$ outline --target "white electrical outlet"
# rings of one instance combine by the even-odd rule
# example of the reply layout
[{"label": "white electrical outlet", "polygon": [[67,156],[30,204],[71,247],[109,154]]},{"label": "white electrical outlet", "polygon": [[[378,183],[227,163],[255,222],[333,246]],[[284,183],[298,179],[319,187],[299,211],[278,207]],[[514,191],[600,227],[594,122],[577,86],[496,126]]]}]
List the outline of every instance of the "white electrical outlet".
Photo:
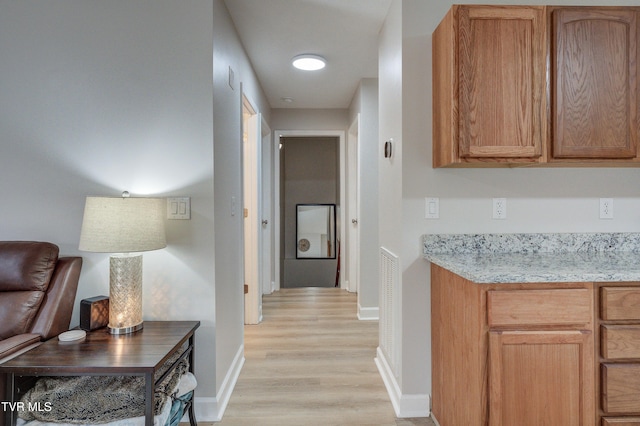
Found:
[{"label": "white electrical outlet", "polygon": [[613,206],[613,198],[600,198],[599,211],[599,215],[600,219],[613,219],[614,215]]},{"label": "white electrical outlet", "polygon": [[493,210],[492,219],[507,219],[507,202],[506,198],[493,198]]},{"label": "white electrical outlet", "polygon": [[425,219],[439,219],[439,198],[429,197],[431,198],[425,198]]}]

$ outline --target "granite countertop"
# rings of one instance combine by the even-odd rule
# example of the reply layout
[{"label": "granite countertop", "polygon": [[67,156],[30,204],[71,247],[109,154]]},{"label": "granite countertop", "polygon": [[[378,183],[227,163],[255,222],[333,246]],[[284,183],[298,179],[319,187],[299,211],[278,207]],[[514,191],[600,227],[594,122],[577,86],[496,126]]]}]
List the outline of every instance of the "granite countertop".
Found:
[{"label": "granite countertop", "polygon": [[632,233],[594,234],[465,234],[427,235],[423,237],[425,259],[469,280],[478,283],[580,282],[607,282],[640,281],[640,234]]}]

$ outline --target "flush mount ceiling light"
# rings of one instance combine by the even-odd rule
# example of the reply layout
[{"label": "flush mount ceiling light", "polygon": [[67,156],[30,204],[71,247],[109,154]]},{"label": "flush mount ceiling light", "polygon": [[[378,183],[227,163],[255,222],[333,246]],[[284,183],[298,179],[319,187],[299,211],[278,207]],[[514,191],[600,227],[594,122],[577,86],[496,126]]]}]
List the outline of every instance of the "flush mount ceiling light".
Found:
[{"label": "flush mount ceiling light", "polygon": [[301,70],[310,71],[320,70],[326,66],[326,60],[321,56],[313,54],[302,54],[294,57],[292,63],[294,67]]}]

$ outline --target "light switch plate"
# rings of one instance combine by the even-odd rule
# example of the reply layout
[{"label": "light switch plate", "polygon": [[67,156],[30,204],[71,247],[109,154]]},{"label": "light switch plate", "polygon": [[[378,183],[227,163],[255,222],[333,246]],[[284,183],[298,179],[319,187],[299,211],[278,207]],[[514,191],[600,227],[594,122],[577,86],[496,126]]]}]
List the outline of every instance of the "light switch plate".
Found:
[{"label": "light switch plate", "polygon": [[170,198],[167,198],[167,218],[171,220],[187,220],[191,219],[191,214],[190,197],[174,197]]}]

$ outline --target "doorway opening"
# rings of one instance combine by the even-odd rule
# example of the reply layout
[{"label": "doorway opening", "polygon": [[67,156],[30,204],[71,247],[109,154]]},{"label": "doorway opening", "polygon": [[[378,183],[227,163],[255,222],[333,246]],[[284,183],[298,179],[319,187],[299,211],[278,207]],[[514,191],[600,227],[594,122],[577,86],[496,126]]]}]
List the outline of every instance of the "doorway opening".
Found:
[{"label": "doorway opening", "polygon": [[[279,132],[279,163],[275,170],[279,170],[279,201],[281,270],[280,288],[311,287],[342,287],[343,280],[338,271],[341,255],[340,242],[344,240],[344,231],[341,225],[344,221],[342,207],[344,203],[344,183],[341,177],[343,168],[344,132],[309,132],[297,133]],[[333,211],[333,223],[325,228],[336,234],[335,238],[323,238],[319,234],[316,242],[323,245],[320,252],[328,255],[307,257],[300,255],[299,238],[303,240],[302,250],[312,250],[313,238],[303,236],[298,229],[300,205],[318,205],[333,206],[326,211]]]},{"label": "doorway opening", "polygon": [[[319,222],[321,228],[324,217],[316,221],[305,219],[316,210],[324,213],[328,206],[336,206],[339,202],[340,187],[339,162],[339,139],[334,136],[292,136],[279,139],[282,144],[281,155],[282,161],[280,165],[282,191],[283,235],[284,242],[282,288],[305,287],[335,287],[336,274],[338,263],[335,255],[337,242],[334,237],[327,238],[327,233],[314,232],[312,224],[307,222]],[[335,218],[335,210],[331,210],[331,215],[323,214],[328,218]],[[311,257],[307,257],[307,253],[316,253]],[[314,211],[309,206],[318,206]]]}]

